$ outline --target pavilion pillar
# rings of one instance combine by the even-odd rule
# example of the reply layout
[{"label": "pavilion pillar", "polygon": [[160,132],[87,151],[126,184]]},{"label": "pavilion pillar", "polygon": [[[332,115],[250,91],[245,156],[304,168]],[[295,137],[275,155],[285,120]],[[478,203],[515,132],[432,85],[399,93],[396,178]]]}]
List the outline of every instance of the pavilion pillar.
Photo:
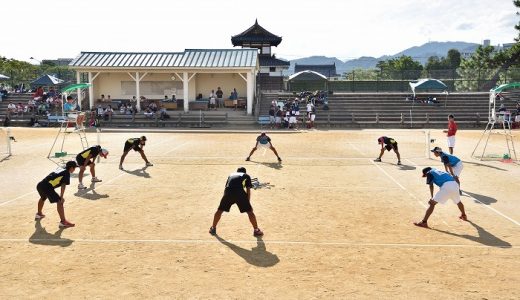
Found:
[{"label": "pavilion pillar", "polygon": [[137,72],[135,73],[136,91],[136,98],[137,100],[136,105],[137,111],[141,112],[141,107],[140,103],[141,101],[140,96],[141,98],[140,91],[140,77],[139,72]]},{"label": "pavilion pillar", "polygon": [[[82,97],[81,93],[81,89],[78,88],[76,91],[77,93],[78,104],[80,107],[80,111],[81,109]],[[81,83],[81,75],[79,71],[76,71],[76,83],[79,84]]]},{"label": "pavilion pillar", "polygon": [[183,72],[183,78],[182,76],[183,84],[183,98],[184,112],[187,113],[189,112],[189,81],[188,72]]},{"label": "pavilion pillar", "polygon": [[247,81],[246,79],[247,85],[247,115],[252,115],[253,104],[254,94],[254,85],[255,87],[254,81],[255,77],[252,71],[248,71],[250,72],[247,72]]},{"label": "pavilion pillar", "polygon": [[[91,108],[94,107],[94,100],[93,83],[93,77],[92,72],[88,72],[88,80],[90,84],[89,89],[89,105]],[[78,95],[78,100],[80,97],[80,95]]]}]

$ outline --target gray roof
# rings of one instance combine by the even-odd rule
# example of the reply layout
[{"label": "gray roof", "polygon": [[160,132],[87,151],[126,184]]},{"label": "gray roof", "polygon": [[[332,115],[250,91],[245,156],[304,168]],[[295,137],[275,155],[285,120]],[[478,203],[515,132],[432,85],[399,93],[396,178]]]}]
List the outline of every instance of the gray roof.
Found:
[{"label": "gray roof", "polygon": [[68,65],[74,68],[249,68],[257,66],[258,49],[243,48],[242,49],[187,49],[183,52],[82,52]]}]

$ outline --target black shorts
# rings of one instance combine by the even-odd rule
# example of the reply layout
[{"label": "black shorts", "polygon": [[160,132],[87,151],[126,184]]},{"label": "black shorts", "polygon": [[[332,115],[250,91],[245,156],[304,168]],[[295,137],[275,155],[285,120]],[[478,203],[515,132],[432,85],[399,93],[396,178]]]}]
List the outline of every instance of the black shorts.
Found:
[{"label": "black shorts", "polygon": [[394,148],[396,152],[397,150],[398,152],[398,147],[397,143],[392,143],[394,144],[387,144],[385,147],[387,151],[393,150],[391,149]]},{"label": "black shorts", "polygon": [[218,209],[224,211],[229,212],[232,205],[236,203],[241,213],[252,211],[252,207],[248,199],[246,192],[241,188],[234,189],[226,189],[219,205]]},{"label": "black shorts", "polygon": [[[85,157],[84,159],[81,155],[78,154],[76,157],[76,159],[77,163],[80,167],[84,165],[85,161]],[[87,166],[91,164],[92,162],[89,158],[88,164],[87,162]]]},{"label": "black shorts", "polygon": [[125,143],[124,148],[124,152],[127,152],[131,150],[132,148],[135,151],[141,151],[141,148],[139,146],[135,146],[133,143],[129,143],[128,141],[126,142]]},{"label": "black shorts", "polygon": [[59,202],[61,198],[60,197],[56,192],[54,188],[48,183],[42,181],[37,184],[37,190],[41,198],[41,199],[45,200],[48,198],[51,203],[55,203]]}]

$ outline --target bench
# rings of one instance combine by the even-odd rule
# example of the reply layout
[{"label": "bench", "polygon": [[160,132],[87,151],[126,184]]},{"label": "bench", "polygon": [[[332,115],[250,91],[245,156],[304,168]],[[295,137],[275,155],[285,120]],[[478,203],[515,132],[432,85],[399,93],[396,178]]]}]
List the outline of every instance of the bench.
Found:
[{"label": "bench", "polygon": [[208,108],[209,101],[207,100],[197,100],[195,101],[190,101],[189,104],[189,109],[192,110],[207,110]]},{"label": "bench", "polygon": [[258,119],[257,123],[262,126],[261,127],[261,128],[265,125],[270,125],[270,116],[268,115],[262,115],[258,117]]}]

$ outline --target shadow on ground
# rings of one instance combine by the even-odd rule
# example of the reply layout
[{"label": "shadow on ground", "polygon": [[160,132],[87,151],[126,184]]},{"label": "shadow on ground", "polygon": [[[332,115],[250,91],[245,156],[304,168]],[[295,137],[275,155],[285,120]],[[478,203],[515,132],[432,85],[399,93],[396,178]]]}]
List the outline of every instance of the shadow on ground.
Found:
[{"label": "shadow on ground", "polygon": [[277,255],[270,252],[266,250],[266,245],[261,237],[257,237],[257,246],[250,250],[246,249],[227,241],[216,234],[215,236],[220,242],[228,247],[233,251],[239,256],[243,258],[246,262],[252,265],[260,267],[271,267],[275,265],[280,261]]},{"label": "shadow on ground", "polygon": [[35,221],[35,231],[29,239],[29,242],[33,244],[53,246],[57,246],[66,247],[70,246],[74,241],[70,239],[62,238],[61,235],[65,228],[59,228],[54,234],[47,232],[45,228],[41,226],[41,221]]},{"label": "shadow on ground", "polygon": [[269,163],[265,162],[260,162],[251,160],[251,162],[258,164],[260,164],[268,167],[271,168],[279,170],[283,167],[281,162],[273,162]]},{"label": "shadow on ground", "polygon": [[467,239],[484,245],[489,246],[503,248],[512,248],[511,244],[495,236],[478,225],[471,221],[466,221],[469,223],[477,230],[478,236],[469,235],[465,234],[458,234],[438,229],[432,228],[432,230],[453,236]]},{"label": "shadow on ground", "polygon": [[508,170],[498,167],[486,164],[473,162],[467,161],[461,161],[465,164],[468,164],[473,165],[479,167],[485,167],[497,170],[504,171],[508,171]]},{"label": "shadow on ground", "polygon": [[497,201],[496,199],[488,196],[478,194],[465,191],[464,192],[464,193],[480,201],[477,201],[473,200],[475,203],[489,205],[493,203],[496,203]]},{"label": "shadow on ground", "polygon": [[122,170],[125,172],[131,175],[137,176],[145,178],[151,178],[150,174],[147,171],[146,173],[147,166],[145,166],[145,167],[137,169],[132,171],[124,169]]},{"label": "shadow on ground", "polygon": [[107,194],[100,194],[95,191],[95,183],[91,183],[89,187],[87,189],[79,190],[74,194],[75,196],[83,198],[89,200],[97,200],[105,198],[107,198],[110,196]]}]

